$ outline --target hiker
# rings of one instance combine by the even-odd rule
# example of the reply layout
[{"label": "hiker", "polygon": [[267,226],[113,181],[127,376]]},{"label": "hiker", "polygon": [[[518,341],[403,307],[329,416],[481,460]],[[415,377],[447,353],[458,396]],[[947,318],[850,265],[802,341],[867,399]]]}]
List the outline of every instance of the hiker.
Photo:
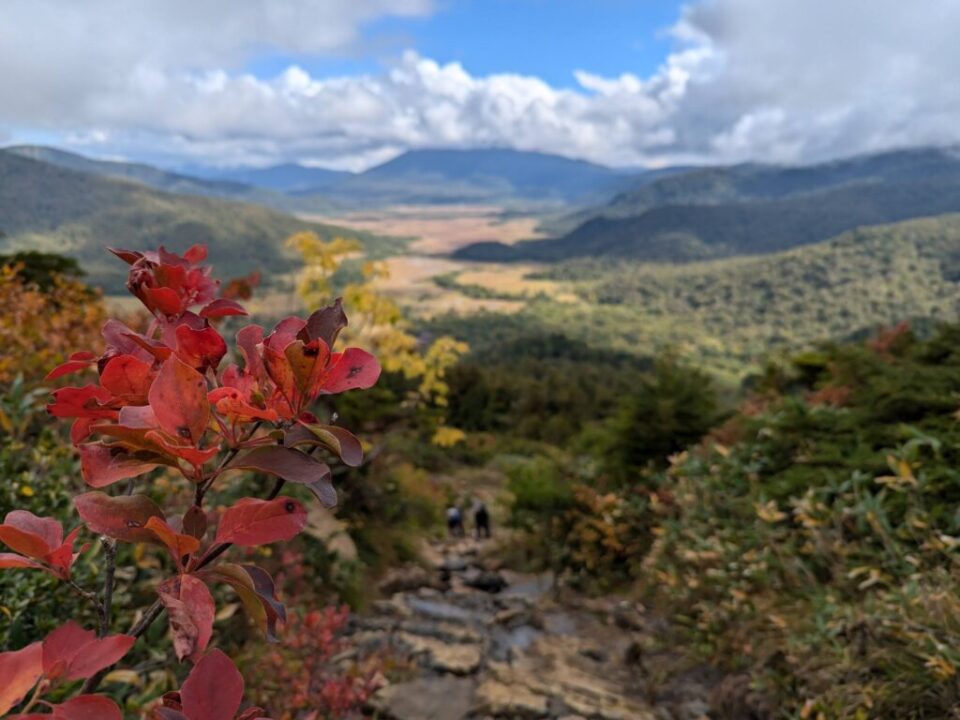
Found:
[{"label": "hiker", "polygon": [[490,538],[491,534],[489,513],[485,504],[481,501],[477,501],[474,505],[473,512],[476,536],[479,540],[481,537]]},{"label": "hiker", "polygon": [[454,537],[464,537],[464,530],[462,514],[459,508],[455,505],[451,505],[446,512],[447,525],[449,534]]}]

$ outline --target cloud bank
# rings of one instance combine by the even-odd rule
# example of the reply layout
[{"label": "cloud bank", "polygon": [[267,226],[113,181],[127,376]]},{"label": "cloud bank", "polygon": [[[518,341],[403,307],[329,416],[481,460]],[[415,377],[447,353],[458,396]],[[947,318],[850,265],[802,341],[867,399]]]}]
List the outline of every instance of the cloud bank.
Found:
[{"label": "cloud bank", "polygon": [[960,4],[954,0],[925,0],[920,4],[891,0],[704,0],[688,5],[671,31],[675,47],[654,75],[607,77],[577,71],[575,88],[556,88],[535,77],[509,74],[476,77],[458,63],[440,64],[409,50],[374,75],[316,78],[296,64],[266,80],[242,71],[247,61],[266,51],[304,57],[360,52],[364,24],[386,16],[426,16],[434,9],[431,0],[192,0],[86,0],[7,0],[0,11],[0,132],[42,131],[93,153],[219,164],[262,164],[295,159],[358,170],[410,148],[504,146],[549,152],[615,165],[761,160],[799,163],[891,147],[960,142],[960,84],[954,75],[960,64]]}]

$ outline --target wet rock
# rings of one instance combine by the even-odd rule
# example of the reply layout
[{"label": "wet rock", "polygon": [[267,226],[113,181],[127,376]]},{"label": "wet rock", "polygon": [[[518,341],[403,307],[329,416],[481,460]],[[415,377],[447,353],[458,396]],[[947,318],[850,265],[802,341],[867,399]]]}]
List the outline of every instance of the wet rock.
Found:
[{"label": "wet rock", "polygon": [[464,584],[471,588],[490,593],[498,593],[508,587],[508,582],[500,573],[491,571],[480,571],[464,578]]},{"label": "wet rock", "polygon": [[522,619],[527,613],[525,607],[519,606],[512,606],[498,611],[494,617],[494,623],[502,625],[509,625],[514,624],[514,622]]},{"label": "wet rock", "polygon": [[521,685],[506,684],[496,680],[487,680],[478,686],[475,693],[475,703],[474,712],[483,713],[490,715],[496,718],[511,718],[534,719],[547,717],[548,709],[548,697],[538,694]]},{"label": "wet rock", "polygon": [[512,662],[518,653],[527,650],[539,635],[540,631],[528,625],[519,625],[509,629],[499,626],[494,627],[491,633],[489,647],[489,655],[492,660],[499,662]]},{"label": "wet rock", "polygon": [[467,716],[473,703],[474,682],[470,679],[451,676],[429,677],[387,686],[378,691],[370,701],[370,709],[386,720],[461,720]]},{"label": "wet rock", "polygon": [[464,624],[469,624],[478,620],[477,614],[468,609],[444,600],[436,600],[431,598],[411,597],[407,599],[407,605],[412,612],[418,615],[436,620],[447,621]]}]

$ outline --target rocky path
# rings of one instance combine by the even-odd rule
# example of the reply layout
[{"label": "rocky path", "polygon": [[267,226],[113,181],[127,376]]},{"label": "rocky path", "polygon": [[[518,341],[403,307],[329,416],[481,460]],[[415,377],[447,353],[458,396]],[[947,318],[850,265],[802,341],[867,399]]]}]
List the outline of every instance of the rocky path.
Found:
[{"label": "rocky path", "polygon": [[477,544],[463,540],[457,544],[433,548],[433,571],[413,567],[391,574],[381,587],[390,598],[376,602],[370,612],[356,617],[353,622],[354,640],[364,649],[380,649],[408,660],[405,676],[379,691],[371,703],[377,717],[389,720],[483,720],[489,718],[592,720],[697,720],[707,717],[706,688],[693,672],[665,683],[657,667],[664,658],[646,654],[650,643],[649,621],[638,608],[611,600],[568,599],[562,604],[555,601],[547,578],[492,571]]}]

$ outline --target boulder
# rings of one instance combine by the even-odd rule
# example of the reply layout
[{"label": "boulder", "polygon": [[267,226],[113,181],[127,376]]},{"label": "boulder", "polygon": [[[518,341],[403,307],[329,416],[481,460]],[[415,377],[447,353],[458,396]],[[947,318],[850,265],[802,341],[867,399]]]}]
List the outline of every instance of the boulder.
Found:
[{"label": "boulder", "polygon": [[488,715],[498,718],[521,718],[525,720],[531,720],[548,717],[548,698],[531,690],[523,685],[506,684],[497,680],[487,680],[479,685],[476,690],[474,712]]},{"label": "boulder", "polygon": [[369,702],[369,709],[385,720],[461,720],[467,716],[473,703],[474,682],[470,679],[451,676],[423,678],[407,682],[389,685],[378,691]]}]

